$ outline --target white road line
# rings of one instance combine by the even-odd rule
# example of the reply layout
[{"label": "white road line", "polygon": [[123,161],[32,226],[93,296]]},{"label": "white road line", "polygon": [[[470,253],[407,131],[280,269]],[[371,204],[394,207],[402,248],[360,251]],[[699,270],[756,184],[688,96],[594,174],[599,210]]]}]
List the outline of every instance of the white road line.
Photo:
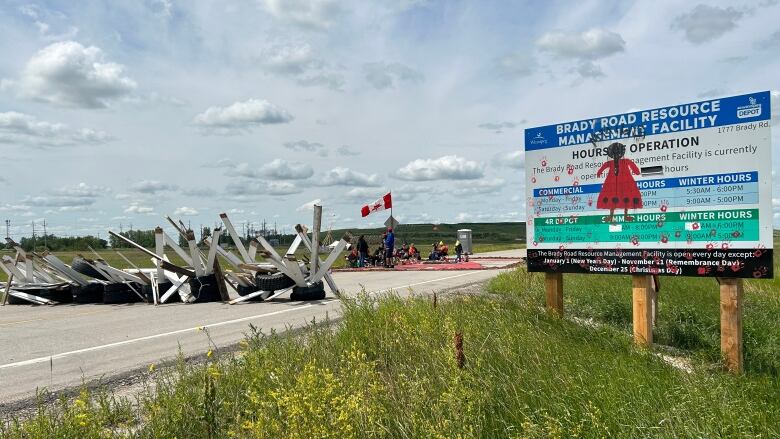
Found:
[{"label": "white road line", "polygon": [[434,279],[406,285],[388,288],[372,291],[369,293],[373,294],[385,292],[389,292],[395,290],[404,288],[408,288],[420,285],[441,281],[480,273],[483,270],[477,270],[442,278]]},{"label": "white road line", "polygon": [[[30,365],[49,361],[66,357],[72,355],[96,351],[109,348],[145,341],[192,331],[197,331],[200,327],[195,327],[151,335],[128,340],[71,351],[44,357],[40,357],[22,361],[0,365],[0,370]],[[230,320],[201,326],[200,328],[212,328],[241,322],[259,318],[266,317],[313,307],[313,303],[293,308],[257,315]],[[408,288],[420,285],[481,273],[483,271],[473,271],[451,276],[440,278],[394,287],[377,290],[370,292],[373,294],[392,291],[397,289]]]},{"label": "white road line", "polygon": [[157,334],[123,341],[66,352],[49,356],[0,365],[0,370],[10,368],[35,364],[61,358],[72,355],[95,351],[129,344],[183,333],[191,331],[197,331],[202,328],[212,328],[259,318],[266,317],[313,307],[313,303],[293,308],[257,315],[230,320],[201,326],[202,327],[189,328]]}]

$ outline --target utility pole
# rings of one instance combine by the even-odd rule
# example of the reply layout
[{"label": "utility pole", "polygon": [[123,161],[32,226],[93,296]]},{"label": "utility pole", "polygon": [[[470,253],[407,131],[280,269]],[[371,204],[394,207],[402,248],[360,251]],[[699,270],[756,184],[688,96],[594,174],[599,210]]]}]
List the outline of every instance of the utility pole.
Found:
[{"label": "utility pole", "polygon": [[46,225],[46,221],[44,218],[43,222],[44,238],[44,246],[47,250],[48,249],[47,242],[47,236]]},{"label": "utility pole", "polygon": [[34,252],[35,250],[35,221],[32,221],[32,248]]},{"label": "utility pole", "polygon": [[10,219],[6,219],[5,221],[6,231],[6,238],[10,238]]}]

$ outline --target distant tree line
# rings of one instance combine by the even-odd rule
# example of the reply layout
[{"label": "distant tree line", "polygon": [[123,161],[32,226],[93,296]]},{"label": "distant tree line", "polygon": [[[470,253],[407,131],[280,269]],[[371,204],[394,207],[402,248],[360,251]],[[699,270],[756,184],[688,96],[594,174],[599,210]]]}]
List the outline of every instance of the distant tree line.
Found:
[{"label": "distant tree line", "polygon": [[103,249],[108,246],[108,242],[104,239],[89,235],[85,236],[71,237],[59,237],[52,234],[35,236],[35,238],[29,237],[22,237],[19,242],[22,248],[26,251],[41,251],[45,250],[54,251],[79,250],[86,250],[90,247],[94,249]]}]

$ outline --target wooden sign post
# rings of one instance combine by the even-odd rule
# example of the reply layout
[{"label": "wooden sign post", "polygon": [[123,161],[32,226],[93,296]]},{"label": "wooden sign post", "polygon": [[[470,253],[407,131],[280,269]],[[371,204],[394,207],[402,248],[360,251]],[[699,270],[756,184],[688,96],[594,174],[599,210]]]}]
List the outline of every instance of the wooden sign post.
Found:
[{"label": "wooden sign post", "polygon": [[733,373],[738,374],[743,371],[742,334],[742,314],[743,292],[743,282],[741,278],[719,278],[720,288],[720,313],[721,321],[720,325],[721,337],[721,353],[727,369]]},{"label": "wooden sign post", "polygon": [[653,326],[653,300],[654,292],[653,279],[651,275],[632,275],[633,305],[633,330],[634,340],[637,345],[648,347],[653,344],[653,336],[652,332]]},{"label": "wooden sign post", "polygon": [[562,273],[557,273],[545,272],[546,305],[547,310],[552,312],[559,317],[563,317],[563,277]]}]

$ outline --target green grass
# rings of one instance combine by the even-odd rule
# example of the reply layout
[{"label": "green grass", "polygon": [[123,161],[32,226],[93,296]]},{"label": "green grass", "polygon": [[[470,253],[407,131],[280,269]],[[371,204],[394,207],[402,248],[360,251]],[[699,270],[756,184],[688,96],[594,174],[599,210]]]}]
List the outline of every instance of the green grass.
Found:
[{"label": "green grass", "polygon": [[[589,327],[553,317],[543,311],[538,280],[520,270],[495,281],[490,288],[504,294],[440,299],[435,309],[430,298],[401,299],[391,296],[377,300],[364,297],[344,303],[344,319],[337,325],[314,325],[298,336],[263,335],[252,330],[238,355],[209,359],[206,364],[189,366],[184,363],[154,378],[155,390],[143,391],[134,407],[126,400],[83,394],[74,402],[62,401],[58,407],[40,409],[38,415],[25,422],[13,421],[0,430],[2,438],[87,437],[267,437],[271,438],[348,437],[496,437],[777,437],[780,433],[780,382],[775,374],[752,371],[740,378],[699,366],[691,374],[669,366],[648,351],[636,349],[622,323]],[[458,331],[464,335],[465,368],[459,369],[454,357],[453,336]]]},{"label": "green grass", "polygon": [[[657,324],[653,331],[654,342],[685,350],[702,362],[714,364],[720,360],[720,332],[719,286],[714,278],[683,278],[661,277],[661,290],[658,297]],[[777,321],[780,314],[780,278],[771,280],[745,280],[743,319],[744,355],[745,367],[748,373],[766,374],[776,377],[780,376],[780,326]],[[595,320],[627,334],[632,331],[632,297],[630,276],[605,275],[601,276],[566,274],[564,278],[564,311],[566,315]],[[515,271],[499,275],[490,285],[489,290],[495,293],[528,296],[539,303],[543,303],[544,273],[527,274],[523,267]]]}]

